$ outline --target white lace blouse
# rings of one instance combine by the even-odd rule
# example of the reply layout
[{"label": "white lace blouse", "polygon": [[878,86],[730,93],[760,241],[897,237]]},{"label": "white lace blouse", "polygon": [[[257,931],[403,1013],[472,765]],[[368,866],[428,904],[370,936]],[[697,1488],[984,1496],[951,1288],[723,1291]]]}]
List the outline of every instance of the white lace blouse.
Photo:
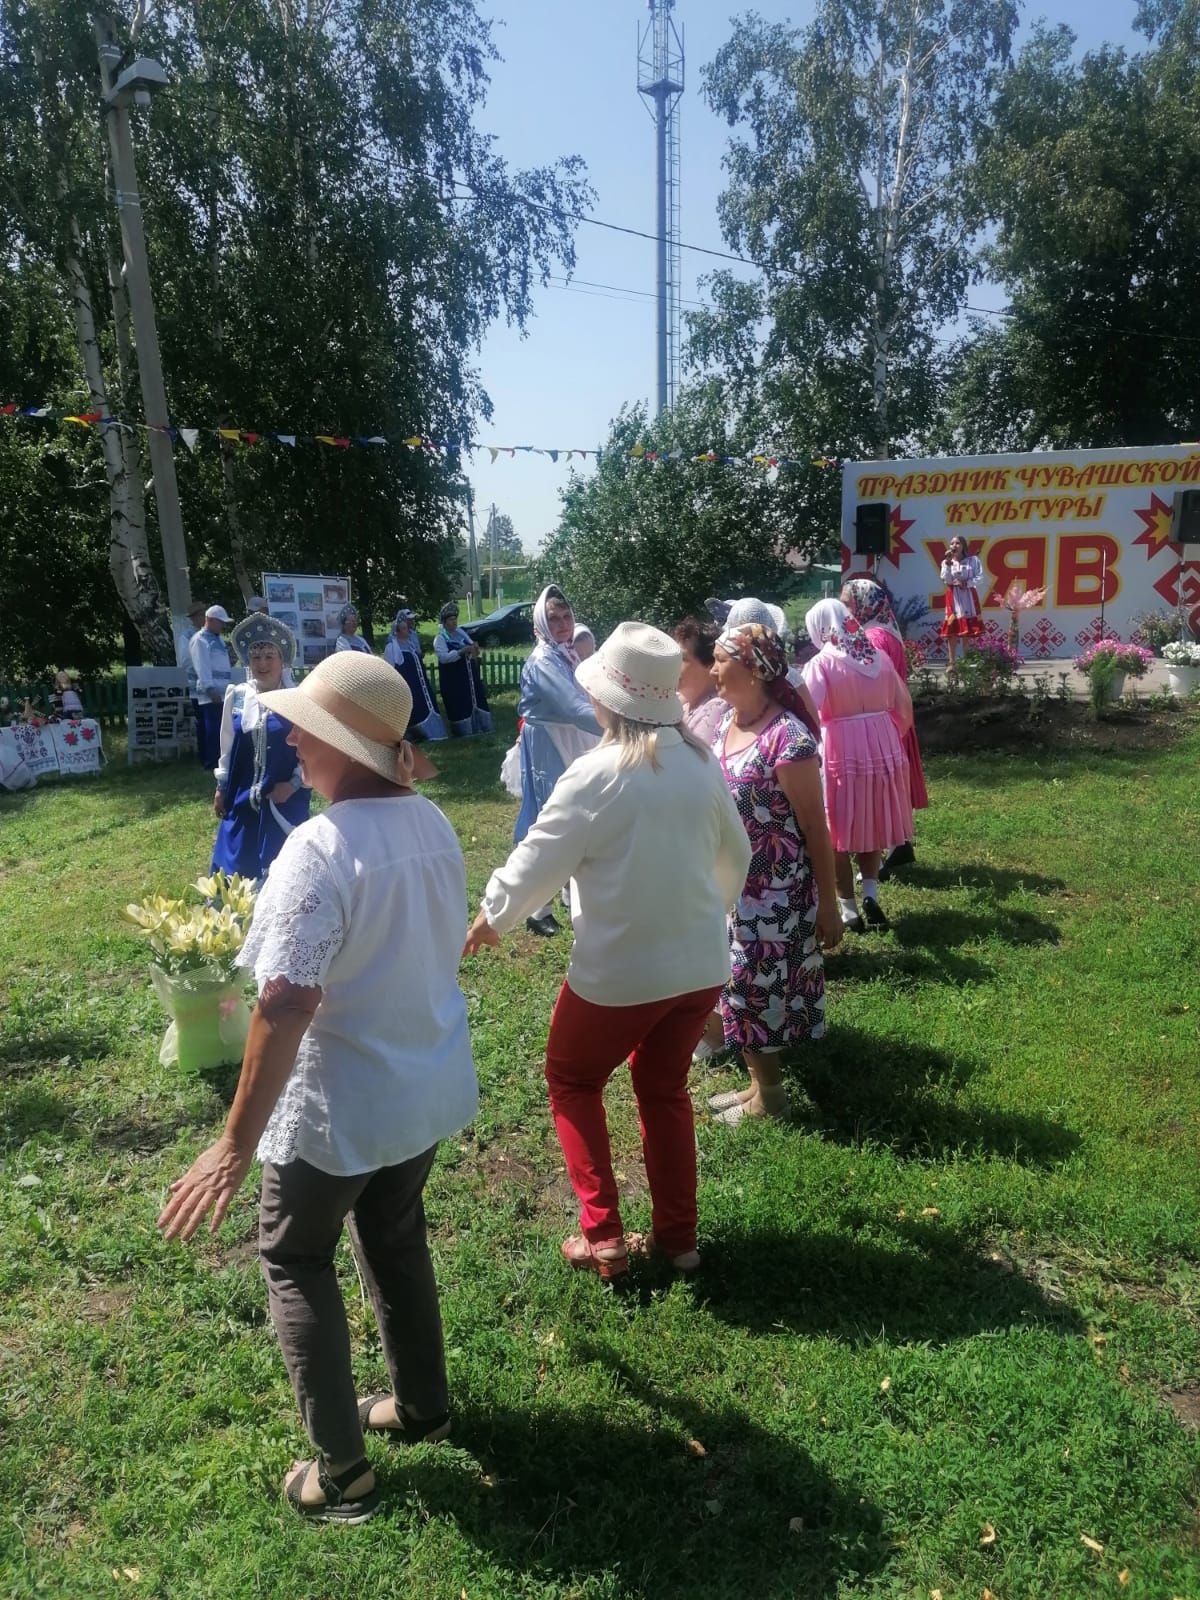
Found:
[{"label": "white lace blouse", "polygon": [[465,865],[455,833],[441,811],[423,796],[340,801],[296,829],[287,839],[260,896],[240,962],[253,970],[259,993],[272,978],[283,977],[300,986],[320,986],[324,993],[257,1150],[260,1160],[280,1165],[299,1158],[333,1175],[356,1175],[407,1160],[463,1127],[474,1117],[478,1104],[465,1001],[456,977],[467,927]]}]

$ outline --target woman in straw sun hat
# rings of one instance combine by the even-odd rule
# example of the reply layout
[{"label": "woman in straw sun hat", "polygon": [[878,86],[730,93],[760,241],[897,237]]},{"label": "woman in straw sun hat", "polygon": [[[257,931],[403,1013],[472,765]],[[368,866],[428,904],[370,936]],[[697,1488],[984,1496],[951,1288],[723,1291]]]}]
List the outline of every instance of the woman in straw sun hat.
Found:
[{"label": "woman in straw sun hat", "polygon": [[696,1146],[687,1079],[691,1053],[730,969],[725,917],[740,891],[750,859],[749,844],[716,763],[704,746],[682,727],[683,707],[676,690],[681,664],[680,648],[665,634],[642,623],[624,623],[576,671],[605,733],[598,747],[579,756],[563,774],[525,837],[491,878],[466,946],[467,955],[499,940],[570,878],[578,898],[570,965],[551,1019],[545,1070],[556,1128],[581,1212],[581,1233],[562,1244],[567,1262],[609,1278],[627,1270],[628,1260],[603,1106],[604,1084],[629,1058],[651,1195],[653,1231],[647,1242],[686,1272],[700,1264],[696,1248]]},{"label": "woman in straw sun hat", "polygon": [[[253,969],[259,992],[235,1099],[223,1134],[174,1185],[158,1223],[168,1237],[190,1238],[211,1209],[214,1232],[246,1176],[256,1150],[263,1165],[259,1247],[272,1318],[316,1459],[297,1464],[284,1483],[288,1503],[306,1519],[357,1522],[374,1513],[378,1490],[363,1449],[363,1430],[385,1433],[395,1441],[437,1440],[450,1430],[438,1294],[427,1244],[422,1195],[439,1141],[471,1121],[478,1104],[465,1001],[455,978],[467,922],[465,866],[455,834],[439,808],[413,791],[413,780],[434,770],[405,740],[412,704],[409,688],[392,666],[368,654],[345,652],[327,657],[296,689],[263,693],[264,708],[289,720],[304,779],[329,800],[329,807],[289,835],[259,899],[241,961]],[[345,1221],[375,1310],[390,1381],[389,1390],[356,1401],[345,1312],[335,1270],[335,1252]]]}]

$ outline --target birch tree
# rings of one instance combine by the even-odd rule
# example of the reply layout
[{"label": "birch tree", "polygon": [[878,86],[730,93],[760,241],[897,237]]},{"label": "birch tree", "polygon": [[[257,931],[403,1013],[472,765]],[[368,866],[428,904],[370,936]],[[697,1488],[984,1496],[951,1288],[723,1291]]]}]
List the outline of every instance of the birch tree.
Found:
[{"label": "birch tree", "polygon": [[779,447],[803,445],[830,453],[888,455],[896,444],[919,437],[934,415],[937,390],[936,331],[960,311],[976,262],[964,186],[1017,19],[1013,0],[818,0],[812,23],[800,30],[751,15],[735,22],[733,34],[703,75],[708,102],[735,129],[724,162],[729,182],[720,202],[721,227],[731,250],[757,262],[762,272],[720,271],[708,283],[714,308],[692,317],[692,360],[724,366],[736,385],[761,389],[760,404],[780,429]]}]

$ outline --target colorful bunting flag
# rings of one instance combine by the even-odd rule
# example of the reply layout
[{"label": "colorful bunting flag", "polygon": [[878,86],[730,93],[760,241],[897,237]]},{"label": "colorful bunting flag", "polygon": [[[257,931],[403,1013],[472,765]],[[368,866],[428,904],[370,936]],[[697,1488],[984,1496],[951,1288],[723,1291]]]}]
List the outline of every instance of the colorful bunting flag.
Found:
[{"label": "colorful bunting flag", "polygon": [[[145,431],[159,432],[180,440],[194,454],[203,431],[223,441],[254,446],[270,439],[291,450],[300,442],[318,443],[340,450],[385,448],[394,443],[440,455],[486,450],[493,465],[502,453],[514,460],[517,453],[545,456],[553,462],[603,458],[603,451],[561,447],[474,445],[432,439],[416,434],[393,440],[381,435],[356,435],[271,433],[228,427],[205,430],[162,424],[138,424]],[[776,482],[781,469],[808,466],[821,470],[840,470],[842,458],[826,455],[795,458],[771,456],[762,452],[744,456],[721,454],[712,450],[690,455],[678,447],[665,451],[653,451],[640,441],[628,450],[629,459],[654,464],[687,460],[711,465],[763,467],[766,482]],[[0,404],[0,416],[57,421],[83,427],[118,428],[126,432],[135,432],[134,426],[96,411],[69,414],[47,406],[21,407],[15,402]]]}]

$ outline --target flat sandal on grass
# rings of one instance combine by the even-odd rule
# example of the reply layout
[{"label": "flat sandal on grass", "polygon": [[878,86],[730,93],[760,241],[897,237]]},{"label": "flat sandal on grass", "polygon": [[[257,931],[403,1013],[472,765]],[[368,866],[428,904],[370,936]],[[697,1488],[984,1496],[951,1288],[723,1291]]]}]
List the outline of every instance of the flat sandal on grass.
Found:
[{"label": "flat sandal on grass", "polygon": [[[394,1444],[436,1443],[447,1437],[450,1431],[450,1417],[445,1412],[429,1419],[418,1419],[411,1416],[389,1391],[381,1391],[360,1400],[358,1404],[358,1416],[363,1432],[384,1435]],[[374,1407],[386,1401],[393,1401],[398,1422],[394,1424],[372,1424],[369,1419]]]},{"label": "flat sandal on grass", "polygon": [[[322,1457],[315,1461],[296,1463],[284,1484],[284,1494],[289,1505],[305,1520],[320,1523],[361,1524],[370,1519],[378,1508],[380,1492],[377,1484],[363,1494],[348,1499],[346,1492],[353,1483],[373,1471],[365,1457],[340,1474],[330,1474]],[[317,1480],[325,1499],[311,1504],[302,1499],[304,1487],[314,1463],[318,1469]]]}]

